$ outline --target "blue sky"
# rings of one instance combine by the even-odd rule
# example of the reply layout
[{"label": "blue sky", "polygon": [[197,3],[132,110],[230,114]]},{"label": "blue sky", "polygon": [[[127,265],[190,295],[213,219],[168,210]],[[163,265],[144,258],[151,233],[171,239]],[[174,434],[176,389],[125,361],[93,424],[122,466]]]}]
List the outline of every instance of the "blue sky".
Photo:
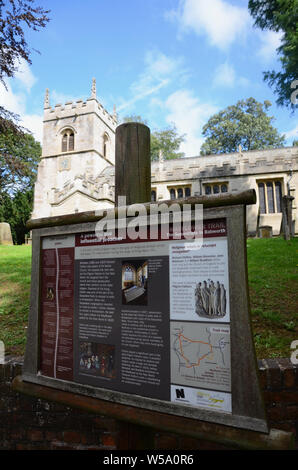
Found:
[{"label": "blue sky", "polygon": [[22,62],[15,77],[7,82],[8,92],[0,87],[0,103],[21,116],[24,125],[32,131],[37,139],[41,141],[44,89],[49,88],[51,105],[77,99],[85,99],[90,97],[92,78],[96,78],[98,100],[112,113],[114,103],[120,119],[127,115],[136,114],[146,119],[151,130],[163,128],[174,123],[181,134],[187,134],[181,149],[188,156],[198,155],[202,141],[202,127],[211,115],[238,101],[252,96],[259,101],[269,100],[273,103],[268,114],[275,116],[274,126],[287,137],[287,145],[291,145],[293,140],[298,137],[298,118],[287,109],[275,106],[276,97],[263,79],[263,71],[279,68],[276,51],[281,38],[278,34],[254,28],[252,19],[249,14],[246,0],[67,0],[63,2],[56,0],[37,0],[37,4],[49,9],[51,20],[45,28],[39,32],[28,31],[26,38],[30,47],[39,50],[40,54],[33,51],[31,68]]}]

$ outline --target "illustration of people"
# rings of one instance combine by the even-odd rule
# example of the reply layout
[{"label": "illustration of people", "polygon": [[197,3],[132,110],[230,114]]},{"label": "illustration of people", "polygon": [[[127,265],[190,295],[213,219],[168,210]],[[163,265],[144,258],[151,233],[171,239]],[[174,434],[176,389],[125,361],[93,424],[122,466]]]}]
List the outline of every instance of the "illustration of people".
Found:
[{"label": "illustration of people", "polygon": [[203,281],[203,285],[201,282],[197,283],[195,290],[195,300],[196,312],[199,316],[212,317],[223,317],[226,313],[226,290],[223,283],[216,281],[216,283],[212,280],[208,278],[208,285],[206,280]]},{"label": "illustration of people", "polygon": [[196,286],[195,293],[195,297],[196,311],[198,315],[204,312],[203,306],[202,293],[202,285],[200,281]]},{"label": "illustration of people", "polygon": [[221,310],[221,314],[224,315],[226,314],[226,291],[223,284],[220,284],[220,300]]},{"label": "illustration of people", "polygon": [[221,316],[221,311],[220,294],[220,285],[219,281],[216,282],[215,299],[215,315]]},{"label": "illustration of people", "polygon": [[209,315],[212,316],[215,312],[215,294],[216,288],[213,281],[211,280],[209,283]]},{"label": "illustration of people", "polygon": [[208,288],[207,283],[206,281],[203,281],[202,297],[203,303],[203,307],[206,313],[207,314],[208,314],[209,308],[209,297],[210,293]]}]

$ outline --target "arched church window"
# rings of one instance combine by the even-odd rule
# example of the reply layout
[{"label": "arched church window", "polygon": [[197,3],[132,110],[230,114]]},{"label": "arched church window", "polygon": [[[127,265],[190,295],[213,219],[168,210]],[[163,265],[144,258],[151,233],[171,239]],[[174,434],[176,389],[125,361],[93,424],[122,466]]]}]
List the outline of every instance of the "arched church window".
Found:
[{"label": "arched church window", "polygon": [[71,133],[69,135],[69,140],[68,142],[69,146],[68,150],[70,151],[74,150],[74,135],[75,134]]},{"label": "arched church window", "polygon": [[74,133],[72,130],[68,129],[63,132],[62,139],[62,152],[73,151],[74,149]]},{"label": "arched church window", "polygon": [[105,133],[103,137],[103,156],[106,157],[108,156],[109,152],[109,145],[110,141],[109,137],[107,133]]},{"label": "arched church window", "polygon": [[64,134],[62,138],[62,152],[66,152],[67,150],[67,134]]},{"label": "arched church window", "polygon": [[183,188],[178,188],[177,192],[178,196],[178,198],[183,198]]}]

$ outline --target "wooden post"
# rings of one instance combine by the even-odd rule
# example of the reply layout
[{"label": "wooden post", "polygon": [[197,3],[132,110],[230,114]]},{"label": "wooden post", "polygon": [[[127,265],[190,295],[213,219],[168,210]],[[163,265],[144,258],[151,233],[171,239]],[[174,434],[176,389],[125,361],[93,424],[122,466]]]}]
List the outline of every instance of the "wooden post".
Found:
[{"label": "wooden post", "polygon": [[115,172],[115,205],[118,206],[118,196],[126,196],[126,204],[143,203],[151,201],[151,172],[150,149],[150,130],[145,124],[134,122],[130,122],[119,125],[116,130]]},{"label": "wooden post", "polygon": [[285,240],[290,240],[294,235],[293,231],[292,212],[292,201],[294,197],[287,195],[286,195],[282,197],[282,228]]}]

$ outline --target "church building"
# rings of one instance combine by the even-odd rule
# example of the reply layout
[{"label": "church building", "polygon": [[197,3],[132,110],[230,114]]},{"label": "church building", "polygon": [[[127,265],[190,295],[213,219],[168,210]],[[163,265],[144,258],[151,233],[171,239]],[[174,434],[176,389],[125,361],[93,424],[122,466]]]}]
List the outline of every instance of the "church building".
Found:
[{"label": "church building", "polygon": [[[118,124],[115,108],[111,115],[97,99],[95,78],[93,79],[90,97],[85,101],[81,100],[50,106],[48,89],[45,96],[44,109],[42,155],[39,165],[34,198],[33,219],[101,209],[113,208],[114,204],[115,131]],[[247,232],[249,236],[256,236],[260,226],[270,226],[274,235],[280,235],[282,218],[282,195],[293,195],[293,218],[296,234],[298,230],[298,197],[296,189],[298,184],[298,147],[288,147],[270,150],[242,151],[240,146],[237,153],[193,157],[170,160],[164,160],[161,153],[158,161],[152,163],[151,174],[152,186],[151,197],[152,201],[172,200],[194,195],[213,195],[229,192],[236,192],[248,189],[255,189],[257,196],[257,204],[247,207]]]}]

